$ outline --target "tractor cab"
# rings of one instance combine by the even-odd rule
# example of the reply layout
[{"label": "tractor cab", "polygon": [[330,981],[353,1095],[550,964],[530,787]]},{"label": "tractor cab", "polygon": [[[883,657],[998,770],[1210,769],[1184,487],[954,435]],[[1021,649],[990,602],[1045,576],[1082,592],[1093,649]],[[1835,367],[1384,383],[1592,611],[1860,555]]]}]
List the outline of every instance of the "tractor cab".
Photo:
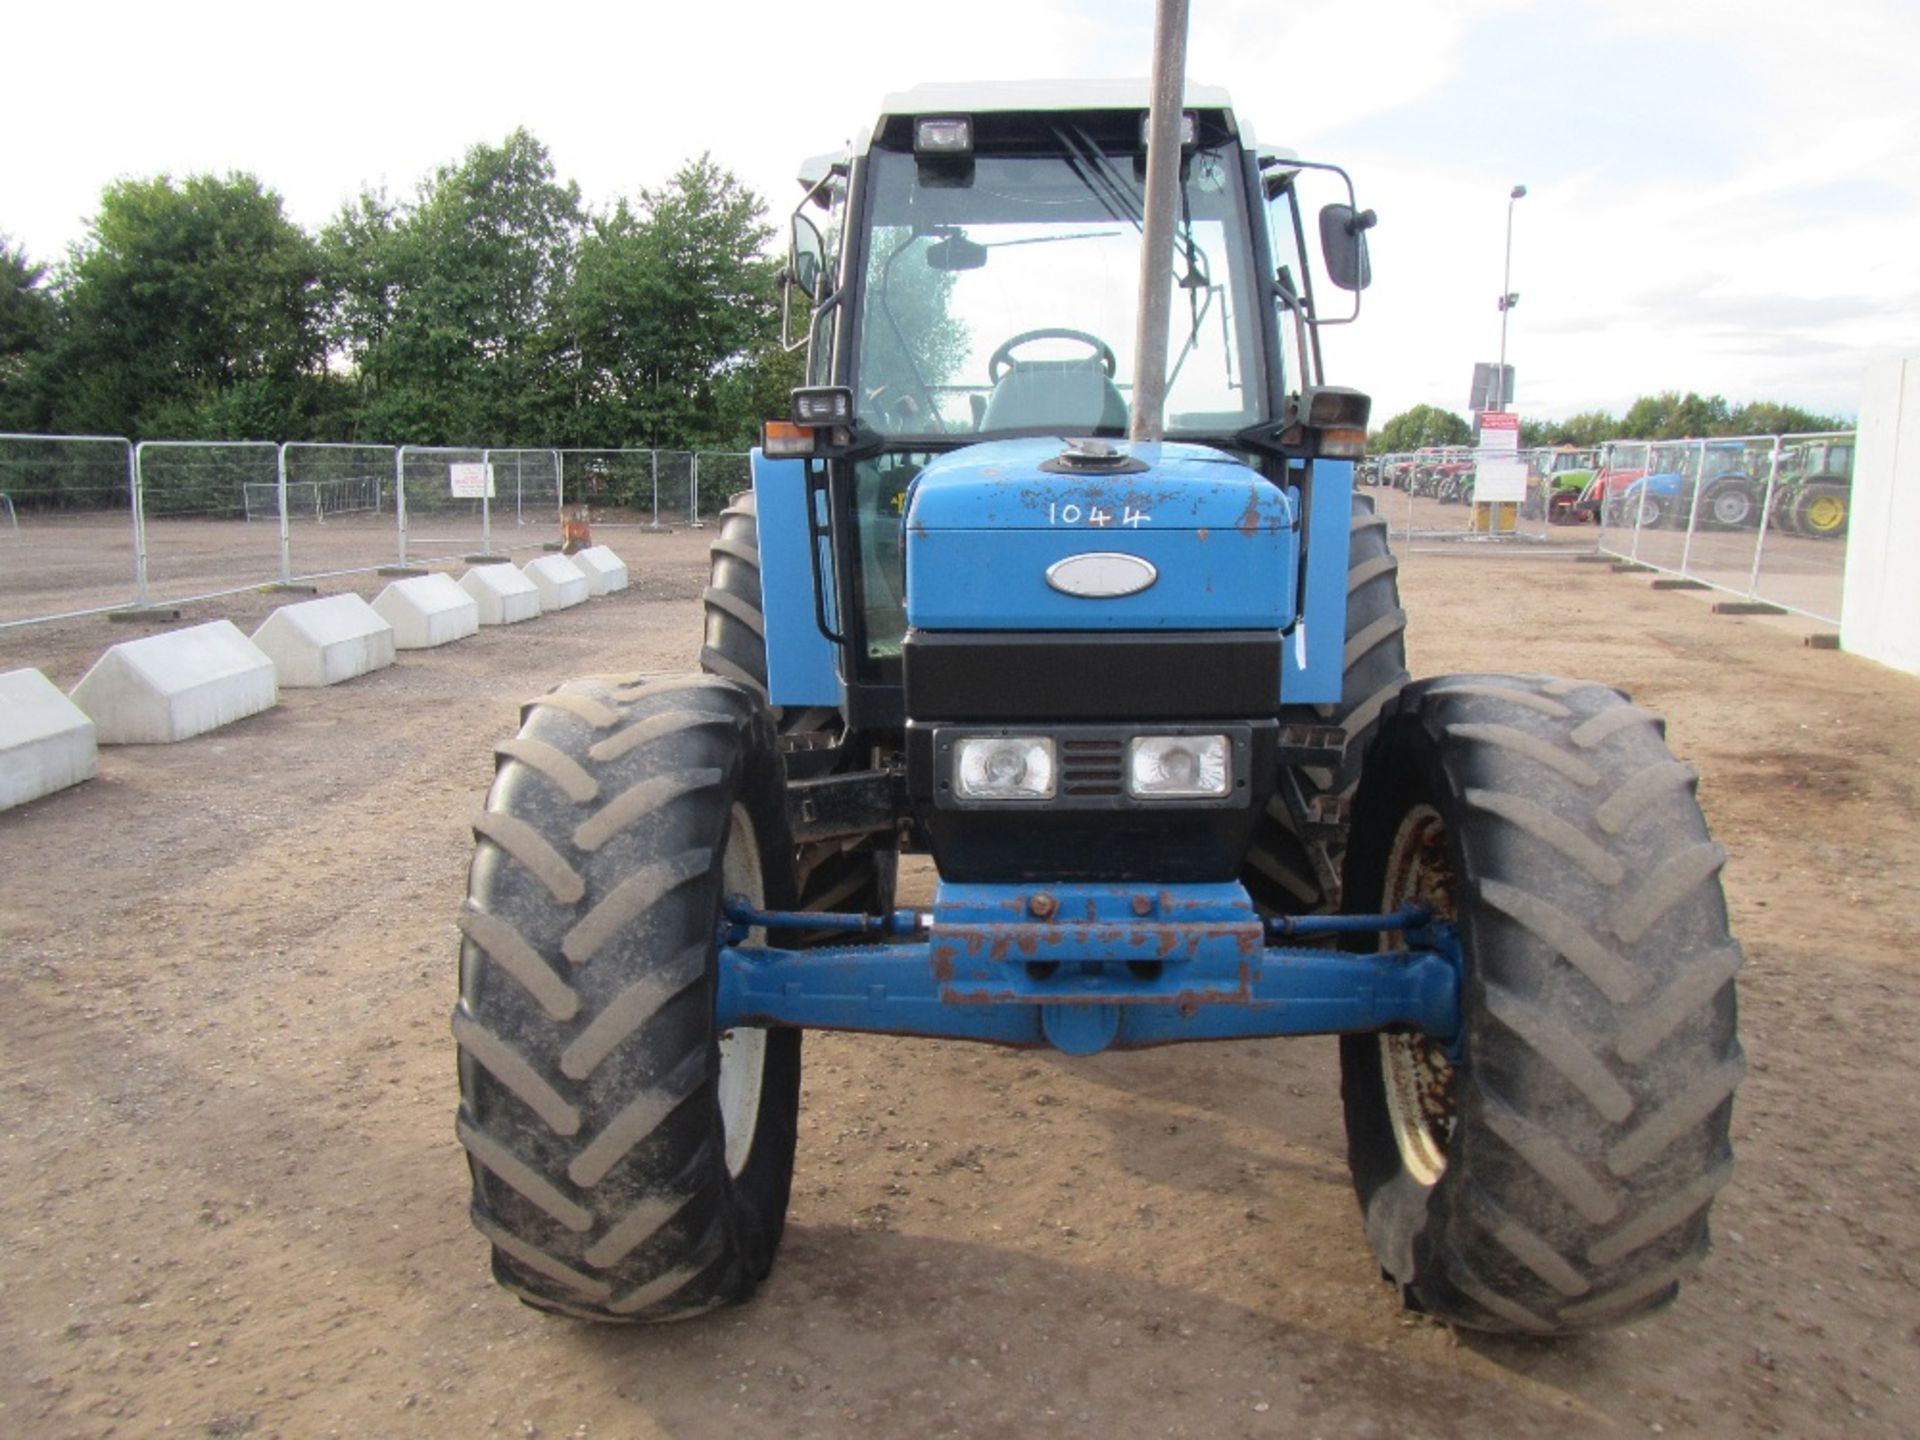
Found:
[{"label": "tractor cab", "polygon": [[[961,542],[935,538],[936,515],[961,515],[972,533],[1036,532],[1038,572],[1113,535],[1160,546],[1177,530],[1176,511],[1206,512],[1223,485],[1240,513],[1259,513],[1287,537],[1285,556],[1262,558],[1290,576],[1297,568],[1314,456],[1351,460],[1364,450],[1366,397],[1319,388],[1315,295],[1364,282],[1363,228],[1344,174],[1256,146],[1222,91],[1189,85],[1181,135],[1163,434],[1176,464],[1130,446],[1142,255],[1148,98],[1144,84],[1084,84],[931,86],[890,97],[872,133],[848,154],[808,166],[787,269],[789,345],[807,348],[807,381],[789,421],[770,426],[764,454],[799,458],[833,556],[818,604],[805,606],[833,636],[834,672],[816,671],[793,699],[843,705],[853,728],[894,728],[905,722],[906,666],[911,618],[916,547],[929,546],[918,573],[936,587],[980,582],[986,572],[950,573],[931,561]],[[1008,607],[987,630],[1110,630],[1115,604],[1079,597],[1058,615]],[[914,494],[932,469],[942,498],[915,519]],[[1303,212],[1303,176],[1327,193],[1329,214]],[[1310,227],[1341,237],[1340,255],[1309,249]],[[1233,526],[1192,525],[1224,550],[1236,542]],[[1274,648],[1299,617],[1271,615]],[[973,500],[953,499],[962,473]]]}]

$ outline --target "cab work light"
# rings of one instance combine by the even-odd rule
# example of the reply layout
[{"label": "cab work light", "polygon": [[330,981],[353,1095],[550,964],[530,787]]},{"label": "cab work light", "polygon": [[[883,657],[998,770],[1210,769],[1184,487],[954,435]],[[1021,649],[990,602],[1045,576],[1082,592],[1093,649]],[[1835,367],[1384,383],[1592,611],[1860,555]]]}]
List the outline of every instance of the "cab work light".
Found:
[{"label": "cab work light", "polygon": [[[1180,142],[1183,149],[1192,149],[1197,143],[1197,116],[1195,112],[1185,111],[1181,115]],[[1151,118],[1151,112],[1142,115],[1140,130],[1140,144],[1143,150],[1148,147]]]},{"label": "cab work light", "polygon": [[914,135],[914,151],[917,156],[941,156],[962,157],[971,156],[973,149],[973,136],[971,120],[966,117],[926,117],[916,121]]},{"label": "cab work light", "polygon": [[813,427],[845,426],[851,424],[853,417],[853,396],[850,388],[842,386],[796,387],[791,393],[791,420],[798,426]]}]

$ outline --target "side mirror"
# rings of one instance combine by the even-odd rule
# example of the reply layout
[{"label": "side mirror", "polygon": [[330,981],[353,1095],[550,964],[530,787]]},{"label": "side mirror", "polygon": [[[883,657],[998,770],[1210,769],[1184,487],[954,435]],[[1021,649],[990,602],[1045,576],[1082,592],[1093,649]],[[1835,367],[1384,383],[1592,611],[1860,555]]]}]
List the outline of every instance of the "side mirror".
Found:
[{"label": "side mirror", "polygon": [[1350,291],[1361,291],[1370,284],[1371,274],[1365,232],[1377,223],[1377,217],[1372,210],[1358,211],[1348,204],[1328,204],[1319,211],[1319,223],[1321,247],[1329,277],[1337,287]]},{"label": "side mirror", "polygon": [[988,248],[961,235],[953,235],[933,243],[927,249],[927,264],[936,271],[951,272],[981,269],[987,264]]},{"label": "side mirror", "polygon": [[824,242],[818,229],[807,216],[796,213],[792,218],[792,233],[787,274],[791,283],[816,302],[821,298],[825,276]]}]

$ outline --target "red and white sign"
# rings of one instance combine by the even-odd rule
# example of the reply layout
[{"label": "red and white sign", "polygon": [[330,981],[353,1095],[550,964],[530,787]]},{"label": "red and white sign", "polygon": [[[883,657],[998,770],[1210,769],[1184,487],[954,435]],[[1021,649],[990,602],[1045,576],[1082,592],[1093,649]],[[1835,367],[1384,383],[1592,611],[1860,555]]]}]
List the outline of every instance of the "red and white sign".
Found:
[{"label": "red and white sign", "polygon": [[1520,420],[1517,414],[1506,412],[1484,412],[1480,417],[1480,437],[1479,448],[1484,451],[1518,451]]},{"label": "red and white sign", "polygon": [[1480,432],[1473,497],[1476,505],[1490,503],[1521,503],[1525,497],[1526,465],[1518,458],[1519,418],[1517,414],[1505,412],[1483,412],[1480,417]]},{"label": "red and white sign", "polygon": [[458,462],[449,464],[450,492],[454,498],[478,498],[491,499],[495,497],[493,467],[489,464],[474,462]]}]

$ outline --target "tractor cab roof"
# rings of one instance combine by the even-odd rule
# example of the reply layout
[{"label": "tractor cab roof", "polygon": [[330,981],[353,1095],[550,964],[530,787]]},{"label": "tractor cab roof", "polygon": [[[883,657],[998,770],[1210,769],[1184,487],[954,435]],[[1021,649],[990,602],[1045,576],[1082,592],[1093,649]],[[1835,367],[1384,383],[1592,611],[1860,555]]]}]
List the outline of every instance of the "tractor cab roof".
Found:
[{"label": "tractor cab roof", "polygon": [[[798,179],[810,189],[824,179],[833,165],[867,152],[886,129],[889,121],[901,117],[1034,112],[1145,111],[1150,107],[1151,83],[1146,78],[941,82],[923,84],[884,96],[876,125],[844,151],[810,157],[802,164]],[[1257,146],[1251,133],[1235,116],[1230,96],[1225,88],[1188,81],[1184,94],[1185,109],[1216,112],[1246,148],[1255,150],[1262,159],[1297,160],[1296,151]]]}]

